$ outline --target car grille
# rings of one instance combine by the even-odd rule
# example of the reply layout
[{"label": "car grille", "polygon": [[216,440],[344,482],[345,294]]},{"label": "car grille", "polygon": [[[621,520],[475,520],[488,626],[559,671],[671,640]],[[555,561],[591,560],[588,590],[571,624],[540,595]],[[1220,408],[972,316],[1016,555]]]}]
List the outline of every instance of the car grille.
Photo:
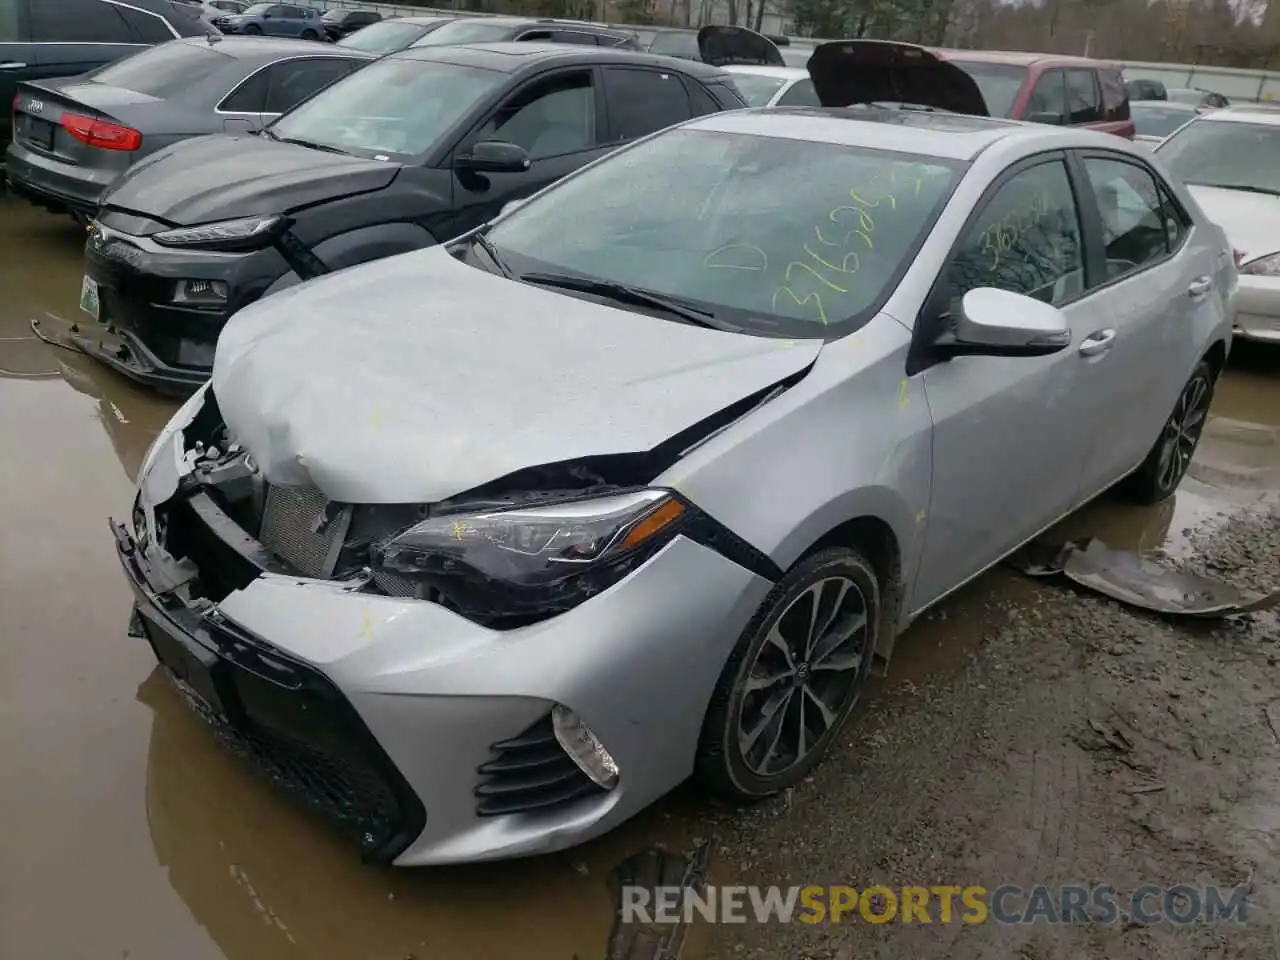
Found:
[{"label": "car grille", "polygon": [[351,506],[330,502],[316,486],[289,487],[271,484],[267,491],[262,522],[258,539],[266,549],[306,576],[328,579],[332,575],[350,523],[352,512]]},{"label": "car grille", "polygon": [[487,817],[528,812],[543,812],[560,807],[582,798],[606,792],[586,776],[563,749],[555,737],[550,713],[543,718],[516,737],[492,744],[495,756],[477,768],[482,782],[475,788],[477,816]]}]

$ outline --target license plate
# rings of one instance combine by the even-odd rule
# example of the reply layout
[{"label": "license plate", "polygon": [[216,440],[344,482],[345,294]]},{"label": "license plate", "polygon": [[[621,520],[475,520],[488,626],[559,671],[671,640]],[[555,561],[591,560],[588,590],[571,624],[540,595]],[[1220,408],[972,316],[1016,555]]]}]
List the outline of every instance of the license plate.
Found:
[{"label": "license plate", "polygon": [[101,309],[98,282],[86,275],[82,280],[82,288],[80,298],[80,309],[89,314],[96,320],[100,319]]},{"label": "license plate", "polygon": [[34,146],[46,151],[53,151],[54,125],[48,122],[37,118],[27,116],[21,130],[22,139]]},{"label": "license plate", "polygon": [[178,690],[191,701],[196,708],[222,720],[226,720],[226,711],[213,679],[211,669],[216,660],[212,654],[179,640],[144,614],[142,618],[148,640],[160,664],[165,668]]}]

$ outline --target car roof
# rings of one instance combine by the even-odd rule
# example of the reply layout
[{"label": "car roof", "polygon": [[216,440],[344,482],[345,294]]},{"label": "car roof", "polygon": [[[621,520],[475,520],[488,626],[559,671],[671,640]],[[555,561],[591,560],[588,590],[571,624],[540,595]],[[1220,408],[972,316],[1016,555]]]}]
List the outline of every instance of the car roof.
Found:
[{"label": "car roof", "polygon": [[266,61],[295,54],[332,55],[335,51],[341,57],[375,59],[377,54],[326,44],[318,44],[314,41],[288,38],[259,36],[222,35],[215,37],[190,37],[175,41],[192,45],[207,46],[219,53],[240,60]]},{"label": "car roof", "polygon": [[954,113],[860,107],[849,108],[775,107],[737,110],[707,115],[686,123],[683,128],[850,146],[857,146],[969,162],[993,144],[1008,140],[1034,141],[1050,150],[1125,143],[1112,135],[1078,128],[1060,127]]},{"label": "car roof", "polygon": [[1192,113],[1200,113],[1200,108],[1193,104],[1189,104],[1176,101],[1160,100],[1131,100],[1129,109],[1142,109],[1163,110],[1171,112]]},{"label": "car roof", "polygon": [[550,42],[502,41],[497,42],[415,47],[388,55],[394,58],[453,63],[513,74],[542,64],[558,62],[613,60],[618,62],[659,67],[668,70],[676,68],[688,75],[706,79],[726,76],[724,69],[693,61],[674,61],[670,57],[638,51],[631,51],[610,47],[576,45]]},{"label": "car roof", "polygon": [[459,19],[478,19],[476,18],[462,18],[453,14],[442,13],[437,15],[420,15],[398,16],[383,18],[382,23],[405,23],[425,25],[441,21],[449,21]]},{"label": "car roof", "polygon": [[731,64],[722,68],[732,73],[739,73],[763,76],[784,80],[807,79],[809,75],[807,70],[803,68],[747,64]]},{"label": "car roof", "polygon": [[1059,64],[1096,67],[1101,66],[1113,66],[1107,62],[1083,57],[1043,53],[937,48],[932,48],[933,52],[944,59],[997,64],[1028,66],[1035,64]]},{"label": "car roof", "polygon": [[1280,109],[1262,104],[1253,105],[1249,104],[1234,104],[1229,107],[1217,110],[1212,110],[1200,115],[1198,122],[1238,122],[1280,126]]}]

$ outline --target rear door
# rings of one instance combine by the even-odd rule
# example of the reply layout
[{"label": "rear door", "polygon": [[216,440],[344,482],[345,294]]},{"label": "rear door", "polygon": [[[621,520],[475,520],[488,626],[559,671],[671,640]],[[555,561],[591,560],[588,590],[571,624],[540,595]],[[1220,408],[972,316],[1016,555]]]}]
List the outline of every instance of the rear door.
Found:
[{"label": "rear door", "polygon": [[479,140],[500,140],[523,146],[533,163],[523,172],[477,174],[454,170],[454,209],[447,222],[434,230],[439,236],[456,236],[496,216],[507,202],[530,195],[607,152],[604,115],[598,71],[590,66],[558,70],[531,78],[506,96],[488,117],[459,142],[453,155],[465,153]]},{"label": "rear door", "polygon": [[27,0],[0,0],[0,167],[3,167],[3,152],[12,137],[12,112],[9,107],[13,101],[17,83],[35,77],[35,46],[30,43],[27,28]]},{"label": "rear door", "polygon": [[1036,122],[1065,124],[1069,122],[1064,71],[1056,69],[1048,69],[1035,80],[1022,110],[1014,119]]},{"label": "rear door", "polygon": [[1066,93],[1069,125],[1097,127],[1104,126],[1104,121],[1100,90],[1095,70],[1087,69],[1066,69]]},{"label": "rear door", "polygon": [[602,69],[608,128],[608,143],[617,146],[689,119],[694,115],[694,109],[680,75],[657,68],[625,66],[607,66]]}]

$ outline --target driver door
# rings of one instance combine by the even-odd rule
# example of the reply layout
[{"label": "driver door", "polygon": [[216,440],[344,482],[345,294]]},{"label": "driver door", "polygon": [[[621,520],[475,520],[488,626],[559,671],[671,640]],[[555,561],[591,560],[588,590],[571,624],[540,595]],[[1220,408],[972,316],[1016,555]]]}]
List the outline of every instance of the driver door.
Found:
[{"label": "driver door", "polygon": [[532,194],[607,152],[604,140],[605,121],[597,71],[591,67],[554,71],[529,81],[503,99],[493,112],[460,142],[453,155],[464,154],[480,140],[499,140],[514,143],[526,150],[532,162],[526,171],[503,173],[478,173],[454,170],[452,221],[442,235],[457,236],[497,216],[505,204]]}]

